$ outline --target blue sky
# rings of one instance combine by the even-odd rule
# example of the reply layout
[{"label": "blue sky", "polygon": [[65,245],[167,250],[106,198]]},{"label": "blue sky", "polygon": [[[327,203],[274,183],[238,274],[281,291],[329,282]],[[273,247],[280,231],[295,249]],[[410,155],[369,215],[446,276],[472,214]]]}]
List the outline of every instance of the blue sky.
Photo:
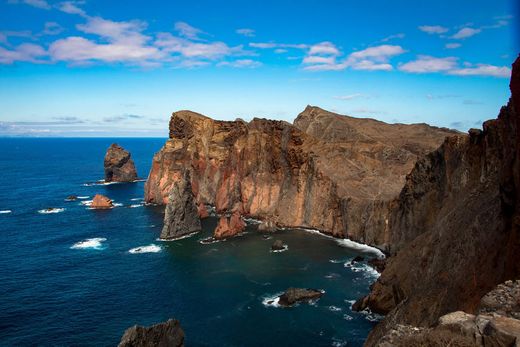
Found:
[{"label": "blue sky", "polygon": [[166,136],[168,119],[172,111],[188,109],[219,119],[264,117],[291,121],[309,104],[351,116],[376,118],[388,122],[416,123],[422,122],[465,130],[495,116],[509,97],[508,82],[511,64],[520,51],[517,1],[395,1],[387,0],[365,1],[174,1],[104,1],[0,0],[0,136]]}]

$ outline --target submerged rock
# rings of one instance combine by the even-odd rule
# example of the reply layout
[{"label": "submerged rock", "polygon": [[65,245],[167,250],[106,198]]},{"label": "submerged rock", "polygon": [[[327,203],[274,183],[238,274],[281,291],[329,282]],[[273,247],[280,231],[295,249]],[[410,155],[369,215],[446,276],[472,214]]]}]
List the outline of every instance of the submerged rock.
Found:
[{"label": "submerged rock", "polygon": [[195,203],[194,197],[191,184],[190,174],[189,170],[185,170],[182,176],[178,177],[172,187],[169,197],[169,201],[165,209],[164,225],[161,233],[160,238],[165,239],[173,239],[202,230],[198,209]]},{"label": "submerged rock", "polygon": [[65,200],[70,202],[75,201],[79,198],[75,195],[71,195],[69,196],[68,196]]},{"label": "submerged rock", "polygon": [[178,320],[170,319],[167,322],[161,323],[148,327],[137,326],[137,325],[127,329],[122,337],[118,347],[183,347],[185,335]]},{"label": "submerged rock", "polygon": [[282,240],[275,240],[275,241],[271,247],[271,250],[276,251],[284,250],[286,246],[283,242]]},{"label": "submerged rock", "polygon": [[291,306],[299,302],[305,301],[309,301],[319,299],[324,294],[322,291],[314,289],[294,288],[288,288],[279,298],[279,304],[282,306]]},{"label": "submerged rock", "polygon": [[217,239],[222,239],[234,236],[240,233],[245,229],[246,225],[238,212],[234,212],[231,217],[223,216],[220,217],[218,224],[214,232],[214,237]]},{"label": "submerged rock", "polygon": [[360,256],[356,256],[356,257],[352,259],[350,263],[353,264],[358,262],[362,262],[366,259],[364,257]]},{"label": "submerged rock", "polygon": [[105,196],[100,194],[96,194],[93,199],[91,204],[90,207],[94,209],[109,209],[114,207],[113,202],[112,200]]},{"label": "submerged rock", "polygon": [[107,150],[104,160],[105,182],[134,182],[137,178],[137,174],[134,162],[131,158],[131,154],[123,148],[116,144],[112,144]]}]

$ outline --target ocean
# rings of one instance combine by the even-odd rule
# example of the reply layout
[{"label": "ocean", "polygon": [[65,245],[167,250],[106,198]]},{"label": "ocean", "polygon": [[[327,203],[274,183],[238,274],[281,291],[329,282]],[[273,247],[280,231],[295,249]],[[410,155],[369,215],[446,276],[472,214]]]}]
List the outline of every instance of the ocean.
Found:
[{"label": "ocean", "polygon": [[[158,238],[162,227],[163,207],[143,205],[144,182],[104,185],[93,183],[103,178],[103,158],[109,144],[116,142],[131,152],[140,177],[147,178],[154,153],[160,149],[166,139],[106,138],[89,139],[3,138],[0,142],[0,234],[2,247],[0,254],[0,346],[116,346],[126,328],[135,324],[148,325],[164,321],[171,317],[179,319],[185,332],[187,346],[360,346],[379,317],[365,312],[359,313],[351,311],[353,301],[369,292],[369,285],[378,277],[374,270],[362,263],[350,264],[350,260],[365,252],[334,239],[304,230],[279,230],[267,240],[257,232],[254,224],[248,225],[244,235],[216,243],[202,244],[200,240],[211,235],[217,222],[215,216],[203,221],[203,231],[188,238],[172,242],[160,242]],[[268,304],[269,300],[289,287],[305,287],[325,290],[324,297],[313,303],[284,308]],[[98,192],[114,200],[118,206],[111,210],[99,211],[88,209],[88,202]],[[276,238],[288,244],[288,250],[274,254],[269,248]],[[81,198],[76,201],[65,201],[70,194]],[[54,208],[53,213],[46,213],[48,208]]]}]

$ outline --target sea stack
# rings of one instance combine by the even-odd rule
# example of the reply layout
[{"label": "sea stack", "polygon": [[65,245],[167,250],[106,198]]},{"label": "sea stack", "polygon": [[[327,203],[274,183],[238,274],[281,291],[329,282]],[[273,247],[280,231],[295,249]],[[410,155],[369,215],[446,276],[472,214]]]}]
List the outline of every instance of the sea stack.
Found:
[{"label": "sea stack", "polygon": [[174,183],[170,192],[168,203],[165,209],[164,225],[161,234],[161,239],[173,239],[195,232],[202,230],[201,223],[191,184],[190,173],[187,169],[182,174]]},{"label": "sea stack", "polygon": [[126,330],[118,346],[119,347],[134,347],[157,346],[182,347],[184,346],[184,340],[185,336],[181,326],[178,320],[170,319],[167,322],[161,323],[148,327],[144,327],[136,325]]},{"label": "sea stack", "polygon": [[221,217],[217,226],[214,232],[214,237],[217,239],[223,239],[234,236],[242,232],[245,228],[245,223],[238,212],[234,212],[230,217],[225,216],[225,215]]},{"label": "sea stack", "polygon": [[100,194],[96,194],[93,199],[90,207],[94,209],[109,209],[113,208],[113,202],[112,200],[105,196]]},{"label": "sea stack", "polygon": [[107,150],[104,161],[105,182],[134,182],[137,178],[137,174],[134,162],[131,158],[131,154],[122,147],[114,143]]}]

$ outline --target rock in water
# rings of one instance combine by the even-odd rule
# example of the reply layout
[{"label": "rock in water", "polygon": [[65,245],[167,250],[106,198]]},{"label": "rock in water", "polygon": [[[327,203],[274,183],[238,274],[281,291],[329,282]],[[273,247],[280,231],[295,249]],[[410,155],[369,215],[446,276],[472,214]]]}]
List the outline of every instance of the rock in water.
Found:
[{"label": "rock in water", "polygon": [[174,239],[178,237],[202,230],[200,218],[198,212],[198,208],[195,202],[191,184],[190,174],[188,170],[185,170],[182,176],[175,181],[169,195],[169,200],[165,210],[164,225],[160,237],[163,239]]},{"label": "rock in water", "polygon": [[113,208],[113,204],[112,200],[105,196],[100,194],[96,194],[93,199],[90,207],[96,209],[108,209]]},{"label": "rock in water", "polygon": [[298,302],[305,301],[309,301],[313,300],[318,299],[323,296],[323,292],[319,290],[314,289],[294,288],[288,288],[279,298],[279,304],[282,306],[291,306]]},{"label": "rock in water", "polygon": [[271,247],[271,250],[276,251],[282,250],[285,249],[285,245],[284,245],[282,240],[276,240]]},{"label": "rock in water", "polygon": [[117,144],[113,144],[108,148],[104,160],[105,182],[134,182],[137,178],[137,174],[134,162],[131,158],[131,154],[123,148]]},{"label": "rock in water", "polygon": [[229,218],[226,216],[222,216],[219,221],[214,233],[214,237],[217,239],[222,239],[234,236],[242,232],[245,228],[245,223],[238,212],[234,212]]},{"label": "rock in water", "polygon": [[149,347],[153,346],[164,347],[184,347],[184,340],[185,336],[178,320],[170,319],[166,322],[157,324],[149,327],[144,327],[136,325],[126,330],[118,346],[119,347]]}]

